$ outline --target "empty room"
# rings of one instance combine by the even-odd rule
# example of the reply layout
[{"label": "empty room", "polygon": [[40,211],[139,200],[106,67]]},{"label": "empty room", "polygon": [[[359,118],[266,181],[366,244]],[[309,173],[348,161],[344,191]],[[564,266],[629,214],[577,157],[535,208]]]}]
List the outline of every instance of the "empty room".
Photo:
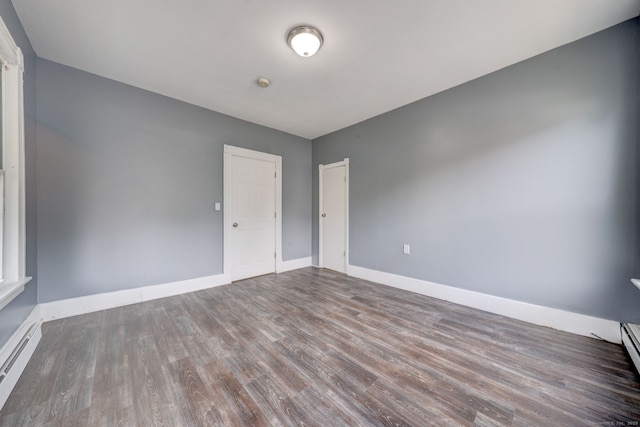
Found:
[{"label": "empty room", "polygon": [[0,426],[595,426],[640,425],[640,0],[504,0],[206,1],[134,0],[90,1],[0,0]]}]

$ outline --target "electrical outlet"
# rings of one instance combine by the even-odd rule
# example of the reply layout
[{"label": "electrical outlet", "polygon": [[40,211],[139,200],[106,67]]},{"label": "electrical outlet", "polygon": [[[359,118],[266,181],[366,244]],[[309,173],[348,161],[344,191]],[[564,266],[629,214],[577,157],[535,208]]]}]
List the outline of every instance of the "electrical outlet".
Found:
[{"label": "electrical outlet", "polygon": [[404,244],[403,247],[403,254],[410,254],[410,245],[408,244]]}]

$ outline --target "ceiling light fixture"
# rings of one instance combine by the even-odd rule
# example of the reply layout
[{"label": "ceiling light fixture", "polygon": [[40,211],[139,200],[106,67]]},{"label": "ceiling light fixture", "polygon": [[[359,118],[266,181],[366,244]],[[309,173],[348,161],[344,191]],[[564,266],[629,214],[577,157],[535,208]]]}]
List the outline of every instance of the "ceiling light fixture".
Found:
[{"label": "ceiling light fixture", "polygon": [[294,28],[288,33],[287,40],[288,45],[299,55],[303,57],[309,57],[314,55],[319,50],[323,43],[323,37],[319,30],[313,27],[304,25],[306,26],[299,26]]}]

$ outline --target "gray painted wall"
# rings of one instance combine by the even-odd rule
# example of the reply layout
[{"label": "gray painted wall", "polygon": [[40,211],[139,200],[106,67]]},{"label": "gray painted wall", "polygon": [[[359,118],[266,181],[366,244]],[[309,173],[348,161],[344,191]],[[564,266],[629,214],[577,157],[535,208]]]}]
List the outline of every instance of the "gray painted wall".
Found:
[{"label": "gray painted wall", "polygon": [[38,118],[38,300],[42,302],[183,280],[223,273],[222,212],[214,212],[214,202],[223,202],[223,145],[228,144],[283,156],[283,259],[287,260],[311,256],[311,141],[250,123],[38,58],[37,98]]},{"label": "gray painted wall", "polygon": [[35,94],[36,62],[35,54],[12,5],[10,0],[0,0],[0,14],[16,43],[23,52],[25,63],[24,86],[25,130],[26,223],[26,273],[34,278],[27,284],[24,292],[7,306],[0,311],[0,349],[9,338],[27,317],[35,305],[37,298],[37,284],[36,275],[37,265],[36,258],[37,244],[36,239],[37,221],[36,160],[36,128],[35,124],[36,110]]},{"label": "gray painted wall", "polygon": [[[318,183],[317,166],[350,157],[350,262],[354,265],[532,303],[610,319],[640,321],[640,293],[628,280],[639,273],[638,182],[639,103],[638,78],[640,71],[638,19],[634,20],[404,107],[313,141],[313,260],[317,263]],[[402,243],[411,243],[412,255],[402,255]]]}]

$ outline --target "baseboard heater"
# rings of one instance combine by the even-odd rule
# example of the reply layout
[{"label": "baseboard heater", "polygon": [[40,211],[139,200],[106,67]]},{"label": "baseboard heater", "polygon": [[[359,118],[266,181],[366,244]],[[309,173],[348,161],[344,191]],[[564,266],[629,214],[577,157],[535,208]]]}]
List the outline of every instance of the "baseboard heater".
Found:
[{"label": "baseboard heater", "polygon": [[11,352],[1,365],[0,370],[0,410],[1,410],[31,357],[41,337],[41,323],[38,322],[31,325],[17,343]]},{"label": "baseboard heater", "polygon": [[640,325],[634,324],[625,323],[621,325],[621,329],[622,341],[630,356],[635,366],[640,374]]}]

